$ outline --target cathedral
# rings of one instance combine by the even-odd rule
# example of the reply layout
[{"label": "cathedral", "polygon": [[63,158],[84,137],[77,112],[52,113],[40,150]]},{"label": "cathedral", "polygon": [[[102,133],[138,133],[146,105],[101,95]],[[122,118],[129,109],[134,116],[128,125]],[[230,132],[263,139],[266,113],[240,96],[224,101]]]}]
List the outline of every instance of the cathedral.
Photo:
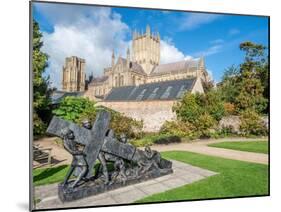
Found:
[{"label": "cathedral", "polygon": [[199,58],[172,62],[173,63],[160,64],[160,37],[159,33],[152,33],[148,25],[144,34],[134,31],[132,37],[132,47],[127,49],[127,53],[125,57],[118,56],[117,59],[112,51],[111,66],[105,68],[103,76],[86,80],[84,71],[85,65],[85,60],[75,57],[66,58],[66,62],[63,68],[63,91],[57,92],[53,97],[53,104],[56,105],[66,96],[83,96],[88,98],[97,102],[97,105],[103,106],[119,112],[129,117],[143,121],[143,130],[147,132],[157,132],[166,121],[174,120],[177,117],[172,108],[175,103],[183,96],[185,92],[198,93],[204,93],[203,85],[211,80],[205,66],[204,57]]},{"label": "cathedral", "polygon": [[75,56],[71,56],[73,57],[67,57],[65,60],[65,65],[63,66],[62,83],[62,90],[68,92],[81,92],[85,90],[85,72],[84,74],[85,66],[85,60],[77,57]]},{"label": "cathedral", "polygon": [[121,57],[115,58],[114,52],[112,53],[111,66],[104,69],[104,75],[93,79],[89,85],[85,95],[94,100],[101,100],[105,98],[113,88],[125,86],[136,86],[158,82],[177,80],[191,78],[200,78],[203,83],[211,80],[206,70],[203,58],[200,58],[178,61],[172,63],[160,64],[160,37],[159,33],[152,33],[148,25],[144,34],[134,31],[132,38],[132,52],[128,47],[127,53],[125,58]]}]

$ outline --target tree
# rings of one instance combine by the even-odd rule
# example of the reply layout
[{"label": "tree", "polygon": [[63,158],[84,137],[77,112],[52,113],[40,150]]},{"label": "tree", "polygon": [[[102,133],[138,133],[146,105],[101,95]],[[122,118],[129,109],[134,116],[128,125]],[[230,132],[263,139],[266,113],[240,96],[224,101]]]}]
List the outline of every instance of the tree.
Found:
[{"label": "tree", "polygon": [[96,115],[96,111],[95,102],[91,101],[87,98],[79,97],[74,97],[68,96],[70,97],[65,97],[60,103],[58,108],[54,110],[53,109],[53,114],[62,118],[73,122],[78,123],[82,121],[81,119],[86,117],[91,120],[94,120]]},{"label": "tree", "polygon": [[93,123],[96,117],[98,111],[105,110],[109,111],[111,115],[110,128],[114,130],[115,134],[118,136],[124,132],[129,138],[136,137],[140,134],[143,127],[143,121],[138,121],[129,117],[127,117],[120,113],[105,107],[101,106],[97,106],[95,102],[83,97],[73,97],[69,96],[64,98],[59,104],[57,109],[53,110],[53,114],[64,119],[77,123],[79,125],[81,125],[82,121],[86,119]]},{"label": "tree", "polygon": [[249,42],[245,42],[240,44],[240,49],[245,52],[245,57],[244,61],[240,66],[240,74],[239,78],[240,84],[240,91],[237,97],[237,105],[240,110],[243,111],[247,109],[252,109],[258,113],[267,112],[267,108],[268,96],[265,92],[265,90],[268,90],[268,61],[267,57],[264,52],[266,48],[260,44],[256,44]]},{"label": "tree", "polygon": [[205,109],[200,106],[200,102],[204,101],[203,100],[203,96],[200,94],[192,94],[191,92],[187,92],[180,101],[175,104],[173,108],[173,110],[176,114],[178,119],[184,122],[195,123],[203,113]]},{"label": "tree", "polygon": [[220,84],[219,89],[221,93],[221,96],[224,102],[233,103],[235,103],[236,99],[239,94],[239,86],[240,86],[238,78],[239,74],[239,68],[232,65],[232,66],[226,69],[222,78],[222,82]]},{"label": "tree", "polygon": [[47,66],[47,62],[48,58],[47,54],[41,51],[42,45],[43,47],[42,36],[38,23],[33,19],[33,44],[32,61],[33,83],[33,119],[34,135],[39,135],[45,133],[46,123],[49,118],[50,112],[50,94],[48,90],[49,80],[43,76],[44,71]]},{"label": "tree", "polygon": [[267,113],[268,109],[268,105],[267,102],[269,97],[268,80],[268,58],[265,52],[266,48],[262,45],[249,42],[244,42],[239,45],[241,51],[245,51],[245,55],[243,63],[241,63],[239,67],[232,66],[227,69],[226,70],[223,76],[222,81],[219,86],[219,90],[221,91],[223,101],[224,101],[229,105],[233,105],[236,113],[240,113],[247,109],[251,109],[259,113]]},{"label": "tree", "polygon": [[[174,105],[173,110],[177,116],[178,122],[170,123],[166,123],[162,130],[166,130],[166,132],[181,134],[196,135],[200,137],[209,137],[211,132],[210,129],[212,129],[223,116],[225,112],[224,110],[224,106],[223,102],[221,98],[220,92],[214,89],[212,89],[205,94],[201,94],[197,93],[193,94],[189,92],[186,93],[181,100]],[[180,128],[176,126],[180,124],[184,125],[181,123],[185,125]]]}]

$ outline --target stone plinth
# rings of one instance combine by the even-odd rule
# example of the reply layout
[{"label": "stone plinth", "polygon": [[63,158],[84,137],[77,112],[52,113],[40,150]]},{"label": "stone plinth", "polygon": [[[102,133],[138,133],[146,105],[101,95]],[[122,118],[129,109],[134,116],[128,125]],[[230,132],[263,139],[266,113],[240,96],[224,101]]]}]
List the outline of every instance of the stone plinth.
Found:
[{"label": "stone plinth", "polygon": [[[87,197],[94,195],[101,194],[101,193],[116,189],[126,186],[139,183],[145,181],[156,178],[173,173],[173,171],[171,167],[170,168],[160,169],[153,169],[142,174],[138,174],[136,177],[133,173],[131,177],[130,174],[127,179],[123,181],[119,179],[116,181],[112,183],[106,184],[100,179],[99,178],[95,180],[86,182],[83,184],[77,187],[72,189],[67,187],[60,184],[58,186],[58,195],[61,201],[63,202],[67,202]],[[127,170],[127,172],[131,172],[132,173],[136,171],[135,169],[130,169],[132,170]]]}]

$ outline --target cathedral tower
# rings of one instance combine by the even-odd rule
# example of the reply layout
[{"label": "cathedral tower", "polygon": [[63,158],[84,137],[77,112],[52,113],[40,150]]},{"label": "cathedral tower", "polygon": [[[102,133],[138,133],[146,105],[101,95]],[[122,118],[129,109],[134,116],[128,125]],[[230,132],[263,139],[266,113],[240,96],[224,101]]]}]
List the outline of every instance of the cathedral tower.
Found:
[{"label": "cathedral tower", "polygon": [[71,57],[67,57],[65,60],[65,65],[63,66],[62,89],[64,91],[71,92],[84,91],[85,89],[85,72],[84,74],[85,66],[85,60],[81,58],[75,57],[77,56],[73,56]]},{"label": "cathedral tower", "polygon": [[159,33],[155,34],[151,33],[150,28],[147,24],[146,31],[144,34],[140,34],[136,31],[133,32],[133,40],[132,44],[133,52],[133,61],[136,62],[141,65],[144,70],[147,74],[149,74],[153,68],[155,66],[159,65],[160,59],[160,37]]}]

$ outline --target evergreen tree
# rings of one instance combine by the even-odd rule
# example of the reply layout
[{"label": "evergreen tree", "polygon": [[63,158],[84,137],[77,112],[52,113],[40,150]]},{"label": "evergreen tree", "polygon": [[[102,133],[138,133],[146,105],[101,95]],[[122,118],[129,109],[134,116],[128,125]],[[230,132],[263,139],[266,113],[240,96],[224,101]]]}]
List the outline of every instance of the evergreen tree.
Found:
[{"label": "evergreen tree", "polygon": [[237,98],[237,102],[238,108],[242,111],[248,109],[252,109],[258,113],[267,112],[268,95],[266,95],[265,91],[268,90],[268,62],[267,57],[264,52],[266,48],[260,44],[256,44],[249,42],[245,42],[240,44],[240,49],[245,52],[245,58],[244,62],[240,66],[240,74],[239,78],[240,84],[240,90],[239,94]]},{"label": "evergreen tree", "polygon": [[224,74],[219,89],[221,92],[223,100],[227,103],[235,106],[235,111],[239,113],[246,110],[246,109],[250,109],[259,113],[268,113],[268,100],[269,96],[268,81],[269,77],[268,70],[268,58],[265,52],[266,48],[262,45],[249,42],[244,42],[240,44],[240,50],[244,51],[245,55],[244,62],[238,67],[233,66],[227,69]]},{"label": "evergreen tree", "polygon": [[221,90],[221,94],[223,101],[229,103],[234,104],[238,95],[239,95],[239,86],[240,86],[238,78],[239,72],[239,68],[235,67],[236,66],[232,66],[226,69],[222,78],[222,82],[220,86],[219,87],[220,92]]},{"label": "evergreen tree", "polygon": [[39,24],[33,19],[33,45],[32,62],[33,84],[33,127],[34,127],[33,131],[34,135],[38,135],[43,134],[45,130],[46,124],[45,124],[48,119],[50,112],[50,94],[48,90],[49,79],[43,76],[44,71],[47,66],[47,62],[48,58],[47,54],[41,51],[43,45],[42,38],[42,34],[40,31]]}]

